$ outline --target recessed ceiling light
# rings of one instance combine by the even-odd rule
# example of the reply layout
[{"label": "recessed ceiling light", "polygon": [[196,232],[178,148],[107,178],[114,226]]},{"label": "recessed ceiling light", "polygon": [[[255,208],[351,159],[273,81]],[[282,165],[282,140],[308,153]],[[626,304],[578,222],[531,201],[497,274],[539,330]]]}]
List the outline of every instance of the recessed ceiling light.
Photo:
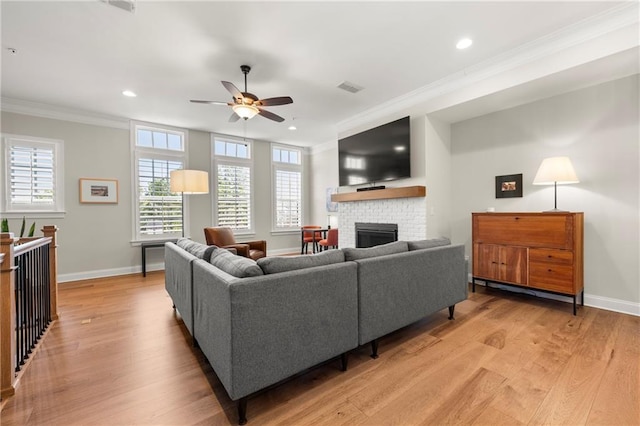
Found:
[{"label": "recessed ceiling light", "polygon": [[292,125],[293,126],[289,126],[288,129],[292,131],[297,129],[297,127]]},{"label": "recessed ceiling light", "polygon": [[137,94],[130,90],[125,90],[121,93],[125,96],[130,97],[136,97],[137,95]]},{"label": "recessed ceiling light", "polygon": [[395,146],[394,149],[395,151],[400,152],[407,150],[405,146],[398,145],[400,146]]},{"label": "recessed ceiling light", "polygon": [[471,46],[473,42],[471,39],[467,38],[462,38],[456,45],[456,47],[459,49],[465,49]]}]

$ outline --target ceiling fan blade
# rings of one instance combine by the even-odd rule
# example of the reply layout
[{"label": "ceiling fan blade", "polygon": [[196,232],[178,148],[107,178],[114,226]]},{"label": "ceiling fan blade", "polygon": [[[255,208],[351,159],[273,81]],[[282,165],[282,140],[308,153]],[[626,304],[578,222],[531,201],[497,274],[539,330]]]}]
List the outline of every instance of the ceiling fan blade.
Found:
[{"label": "ceiling fan blade", "polygon": [[293,103],[293,101],[291,97],[285,96],[283,97],[276,97],[258,100],[258,101],[254,103],[259,106],[271,106],[284,105]]},{"label": "ceiling fan blade", "polygon": [[244,98],[242,94],[239,90],[233,83],[226,81],[222,81],[223,86],[231,93],[234,98],[240,101]]},{"label": "ceiling fan blade", "polygon": [[228,122],[235,122],[239,120],[240,118],[241,117],[234,112],[233,112],[231,116],[229,118]]},{"label": "ceiling fan blade", "polygon": [[190,100],[190,102],[195,103],[207,104],[218,105],[229,105],[229,103],[221,101],[216,101],[198,100]]},{"label": "ceiling fan blade", "polygon": [[286,119],[278,115],[268,111],[258,108],[259,110],[258,114],[264,117],[277,122],[282,122]]}]

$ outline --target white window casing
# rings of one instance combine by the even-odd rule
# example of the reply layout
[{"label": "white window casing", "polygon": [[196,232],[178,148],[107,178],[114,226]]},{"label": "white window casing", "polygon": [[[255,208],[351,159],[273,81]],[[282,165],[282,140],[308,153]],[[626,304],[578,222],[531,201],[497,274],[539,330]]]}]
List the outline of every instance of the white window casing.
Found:
[{"label": "white window casing", "polygon": [[170,192],[170,171],[187,168],[187,157],[186,153],[188,134],[186,130],[163,126],[137,122],[132,122],[131,127],[133,186],[133,200],[134,216],[133,241],[162,240],[180,237],[182,235],[188,235],[188,222],[183,219],[188,216],[188,205],[183,205],[182,194]]},{"label": "white window casing", "polygon": [[298,231],[302,225],[303,211],[303,190],[302,192],[303,181],[302,150],[297,147],[275,144],[271,144],[272,172],[272,193],[273,217],[272,230],[275,232]]},{"label": "white window casing", "polygon": [[212,135],[213,170],[214,174],[213,221],[218,226],[226,226],[232,228],[235,234],[250,234],[254,233],[253,177],[254,171],[252,156],[252,141],[238,140],[234,138]]},{"label": "white window casing", "polygon": [[27,136],[2,134],[2,161],[4,172],[3,177],[1,208],[4,217],[18,217],[23,216],[53,218],[63,217],[64,211],[64,142],[60,140],[40,138]]}]

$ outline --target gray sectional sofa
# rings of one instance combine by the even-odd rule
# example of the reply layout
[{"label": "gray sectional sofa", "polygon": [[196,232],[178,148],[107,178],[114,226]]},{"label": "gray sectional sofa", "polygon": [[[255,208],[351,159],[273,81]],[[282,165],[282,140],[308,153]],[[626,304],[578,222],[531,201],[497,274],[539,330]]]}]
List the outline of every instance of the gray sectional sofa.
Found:
[{"label": "gray sectional sofa", "polygon": [[235,255],[214,246],[209,247],[186,240],[165,244],[165,286],[189,331],[207,358],[232,400],[238,400],[239,424],[245,424],[247,397],[313,366],[340,357],[342,369],[346,370],[348,352],[370,342],[373,358],[378,356],[377,343],[379,338],[447,307],[452,320],[454,304],[467,299],[466,265],[463,245],[451,245],[446,238],[413,242],[397,242],[365,249],[347,248],[323,252],[315,255],[268,257],[256,261]]}]

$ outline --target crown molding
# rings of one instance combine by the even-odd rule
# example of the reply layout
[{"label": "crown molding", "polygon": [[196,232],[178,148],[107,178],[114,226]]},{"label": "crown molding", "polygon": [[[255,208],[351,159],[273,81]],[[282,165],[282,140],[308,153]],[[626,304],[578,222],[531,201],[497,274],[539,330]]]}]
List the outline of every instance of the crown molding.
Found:
[{"label": "crown molding", "polygon": [[337,150],[338,145],[337,144],[338,140],[337,138],[322,143],[317,145],[314,145],[310,147],[310,153],[313,155],[326,151],[332,150],[333,149]]},{"label": "crown molding", "polygon": [[0,109],[4,112],[8,112],[46,118],[80,123],[85,124],[122,129],[129,129],[129,119],[122,117],[112,116],[68,108],[41,103],[12,98],[2,97],[0,100]]},{"label": "crown molding", "polygon": [[[524,65],[534,62],[587,42],[633,25],[637,25],[639,21],[639,2],[631,1],[606,10],[601,13],[568,26],[469,67],[408,93],[390,100],[338,123],[337,128],[339,133],[343,132],[410,108],[445,94],[454,92],[470,85]],[[636,38],[636,46],[640,43]]]}]

